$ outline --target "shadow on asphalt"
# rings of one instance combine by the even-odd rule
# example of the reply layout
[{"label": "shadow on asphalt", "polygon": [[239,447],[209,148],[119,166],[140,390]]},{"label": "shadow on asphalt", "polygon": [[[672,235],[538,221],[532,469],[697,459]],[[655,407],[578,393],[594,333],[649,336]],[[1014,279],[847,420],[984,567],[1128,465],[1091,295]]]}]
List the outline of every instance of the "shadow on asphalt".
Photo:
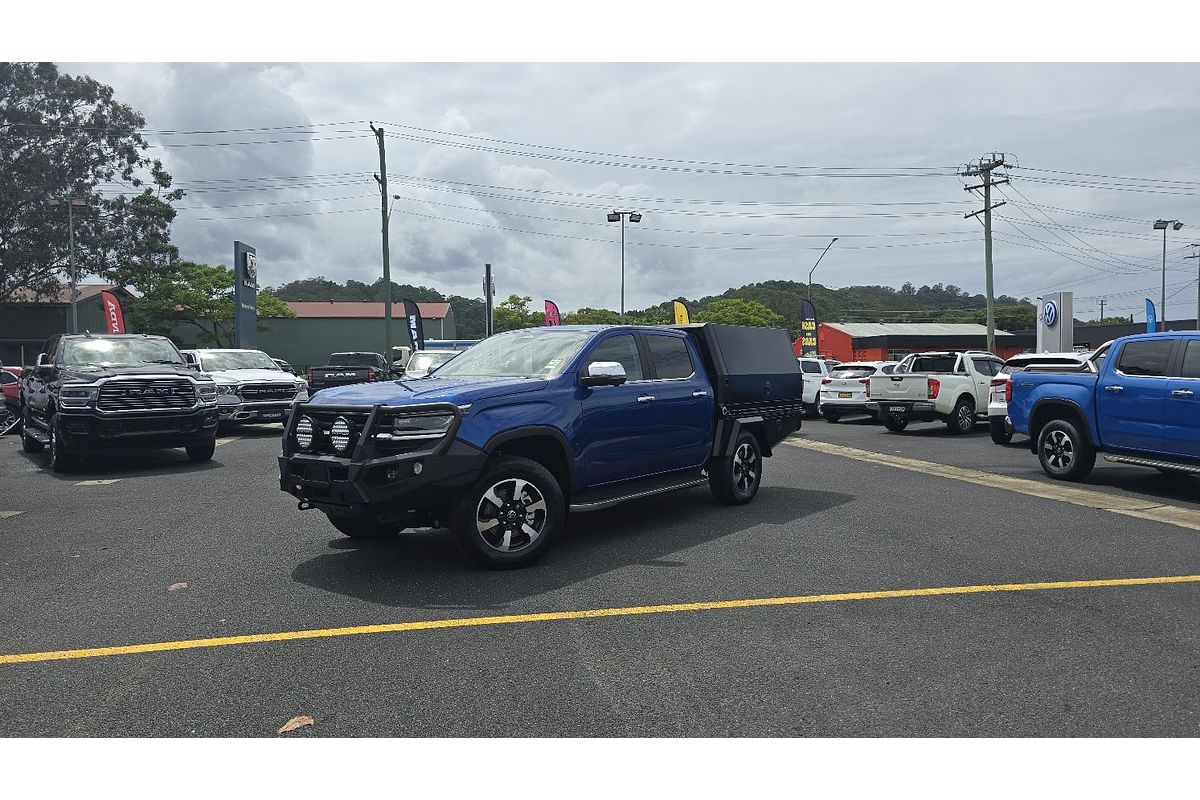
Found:
[{"label": "shadow on asphalt", "polygon": [[[562,588],[623,567],[641,565],[672,568],[682,562],[670,559],[675,553],[762,525],[781,526],[853,501],[852,495],[784,487],[763,488],[752,504],[742,507],[721,506],[706,490],[693,490],[627,504],[610,510],[569,516],[566,530],[546,557],[532,566],[519,571],[491,571],[475,565],[459,552],[448,530],[419,530],[382,542],[361,542],[339,537],[328,544],[333,551],[297,565],[292,578],[305,585],[383,606],[419,608],[501,609],[523,599]],[[794,536],[797,527],[781,534]]]},{"label": "shadow on asphalt", "polygon": [[25,459],[34,467],[49,477],[67,483],[96,479],[121,479],[165,475],[176,475],[222,468],[221,462],[217,460],[195,463],[189,461],[183,448],[175,449],[130,449],[108,452],[97,452],[85,454],[77,468],[66,473],[56,473],[50,468],[48,450],[38,454],[30,454],[19,450],[17,455]]}]

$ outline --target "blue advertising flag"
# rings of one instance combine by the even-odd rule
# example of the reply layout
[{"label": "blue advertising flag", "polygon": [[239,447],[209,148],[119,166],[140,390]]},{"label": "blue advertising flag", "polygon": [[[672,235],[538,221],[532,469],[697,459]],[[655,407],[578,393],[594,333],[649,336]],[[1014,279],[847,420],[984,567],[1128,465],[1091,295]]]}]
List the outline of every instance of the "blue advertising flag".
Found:
[{"label": "blue advertising flag", "polygon": [[1156,332],[1156,312],[1154,304],[1150,299],[1146,299],[1146,332],[1151,333]]}]

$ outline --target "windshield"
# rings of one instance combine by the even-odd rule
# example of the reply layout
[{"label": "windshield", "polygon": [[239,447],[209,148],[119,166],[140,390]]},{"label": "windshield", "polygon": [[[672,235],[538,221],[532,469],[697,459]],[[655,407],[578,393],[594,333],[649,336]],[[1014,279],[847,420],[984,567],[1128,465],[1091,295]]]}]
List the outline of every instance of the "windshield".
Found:
[{"label": "windshield", "polygon": [[407,369],[410,371],[427,371],[452,359],[458,353],[450,352],[436,353],[426,352],[422,352],[413,355],[410,360]]},{"label": "windshield", "polygon": [[162,363],[183,365],[182,355],[169,340],[139,337],[114,339],[101,338],[69,339],[64,342],[63,357],[64,364],[76,366],[85,365],[96,365]]},{"label": "windshield", "polygon": [[836,368],[831,372],[830,377],[836,379],[856,379],[872,376],[876,371],[875,366],[855,366],[853,367],[842,367]]},{"label": "windshield", "polygon": [[475,345],[438,369],[436,377],[507,377],[550,378],[560,373],[594,334],[584,331],[551,331],[532,329],[494,336]]},{"label": "windshield", "polygon": [[215,352],[199,354],[202,369],[209,372],[231,370],[260,369],[280,371],[280,367],[271,358],[261,351],[235,351],[233,352]]}]

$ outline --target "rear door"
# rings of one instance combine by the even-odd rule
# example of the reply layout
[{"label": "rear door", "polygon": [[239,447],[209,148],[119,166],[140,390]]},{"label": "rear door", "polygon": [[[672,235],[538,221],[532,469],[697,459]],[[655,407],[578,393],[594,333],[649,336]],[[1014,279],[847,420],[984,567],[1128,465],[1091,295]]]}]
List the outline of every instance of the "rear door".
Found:
[{"label": "rear door", "polygon": [[991,380],[998,372],[1002,364],[999,360],[985,356],[973,356],[969,358],[973,369],[974,389],[974,397],[977,409],[986,408],[989,398]]},{"label": "rear door", "polygon": [[1172,364],[1179,366],[1171,370],[1172,375],[1167,381],[1164,405],[1164,436],[1165,452],[1190,459],[1200,459],[1200,339],[1186,339],[1181,341]]},{"label": "rear door", "polygon": [[1105,445],[1119,449],[1162,453],[1164,447],[1165,401],[1167,397],[1168,369],[1177,339],[1168,338],[1126,341],[1114,356],[1117,360],[1106,374],[1101,375],[1097,387],[1098,422]]},{"label": "rear door", "polygon": [[653,399],[644,403],[660,446],[656,458],[660,460],[658,471],[673,471],[699,467],[706,464],[713,425],[715,401],[710,394],[710,387],[699,364],[695,362],[684,336],[643,332],[641,337],[646,349],[653,376],[643,387]]}]

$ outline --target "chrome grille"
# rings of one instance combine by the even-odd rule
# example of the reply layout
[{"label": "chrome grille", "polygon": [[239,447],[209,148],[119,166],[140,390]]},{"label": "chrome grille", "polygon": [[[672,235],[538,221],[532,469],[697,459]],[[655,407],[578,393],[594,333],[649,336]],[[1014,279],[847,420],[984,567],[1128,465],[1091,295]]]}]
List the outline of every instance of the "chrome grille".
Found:
[{"label": "chrome grille", "polygon": [[195,390],[192,383],[186,379],[178,378],[163,378],[159,379],[136,379],[109,381],[102,386],[98,395],[97,408],[101,410],[112,411],[191,408],[196,402]]},{"label": "chrome grille", "polygon": [[239,396],[244,400],[250,402],[286,400],[292,400],[298,392],[294,384],[247,384],[240,387]]}]

